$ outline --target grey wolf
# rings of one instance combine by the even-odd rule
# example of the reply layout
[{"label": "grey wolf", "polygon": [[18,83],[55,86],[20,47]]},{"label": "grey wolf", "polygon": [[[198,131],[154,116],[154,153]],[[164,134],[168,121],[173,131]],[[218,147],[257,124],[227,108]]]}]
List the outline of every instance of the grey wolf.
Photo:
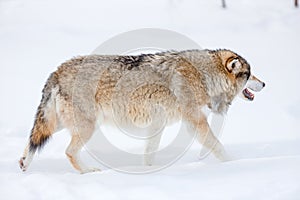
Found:
[{"label": "grey wolf", "polygon": [[[25,172],[31,162],[36,151],[41,149],[53,134],[63,128],[67,128],[71,133],[72,139],[65,152],[73,167],[82,173],[94,171],[98,169],[86,167],[80,160],[79,153],[85,143],[90,139],[93,134],[97,117],[102,112],[103,124],[109,124],[115,114],[124,126],[131,123],[139,127],[146,127],[153,122],[151,112],[155,114],[156,120],[163,118],[170,124],[180,119],[184,120],[197,134],[198,141],[212,152],[218,159],[225,161],[229,159],[222,144],[214,135],[208,123],[205,115],[201,112],[201,108],[206,106],[216,113],[225,115],[235,96],[241,96],[245,99],[251,101],[255,98],[251,91],[259,91],[266,85],[251,73],[250,66],[244,58],[230,50],[222,49],[219,50],[200,50],[172,51],[153,54],[145,54],[133,56],[109,55],[92,55],[76,57],[60,65],[57,70],[50,75],[44,87],[42,98],[37,110],[33,127],[31,131],[28,143],[19,162],[20,168]],[[149,139],[145,149],[145,164],[151,165],[153,158],[152,152],[158,148],[160,136]],[[164,115],[152,108],[158,105],[164,109]],[[132,87],[144,82],[139,88]],[[126,101],[121,100],[123,96],[128,97]],[[117,85],[121,79],[125,80],[121,84]],[[134,88],[128,91],[128,87]],[[114,109],[118,111],[113,113]]]}]

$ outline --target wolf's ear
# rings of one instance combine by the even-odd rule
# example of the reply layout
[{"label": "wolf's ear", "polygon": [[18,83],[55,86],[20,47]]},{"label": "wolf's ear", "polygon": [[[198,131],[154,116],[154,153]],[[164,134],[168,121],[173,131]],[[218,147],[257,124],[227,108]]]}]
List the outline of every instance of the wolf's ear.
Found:
[{"label": "wolf's ear", "polygon": [[231,73],[236,69],[239,69],[241,66],[241,64],[238,58],[234,58],[233,57],[229,58],[226,62],[225,66],[228,72]]}]

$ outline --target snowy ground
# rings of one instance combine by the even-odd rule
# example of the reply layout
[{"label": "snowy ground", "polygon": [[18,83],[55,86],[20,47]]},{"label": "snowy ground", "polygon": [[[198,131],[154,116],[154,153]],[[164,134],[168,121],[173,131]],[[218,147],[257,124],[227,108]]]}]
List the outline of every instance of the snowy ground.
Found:
[{"label": "snowy ground", "polygon": [[[274,1],[228,0],[228,9],[224,10],[220,8],[221,1],[187,0],[163,0],[143,1],[137,0],[121,1],[93,1],[89,0],[80,2],[51,0],[42,1],[30,0],[0,1],[0,87],[1,91],[0,110],[0,199],[7,199],[147,199],[300,199],[300,134],[299,130],[300,112],[299,78],[300,54],[300,10],[293,7],[291,1],[280,0]],[[243,55],[250,63],[255,74],[266,82],[267,86],[262,92],[257,94],[254,102],[247,102],[237,99],[229,111],[221,140],[230,154],[237,159],[222,164],[211,157],[198,161],[199,148],[195,143],[184,157],[172,166],[156,173],[143,175],[133,175],[116,172],[105,168],[102,172],[91,174],[80,175],[72,169],[63,153],[70,138],[65,130],[56,134],[39,156],[35,158],[28,172],[23,173],[18,169],[17,161],[22,152],[33,122],[33,117],[41,96],[40,92],[47,77],[61,63],[72,56],[88,54],[104,41],[121,32],[144,27],[163,28],[173,30],[186,35],[196,41],[204,48],[229,48]],[[90,164],[98,164],[83,151],[84,160]]]}]

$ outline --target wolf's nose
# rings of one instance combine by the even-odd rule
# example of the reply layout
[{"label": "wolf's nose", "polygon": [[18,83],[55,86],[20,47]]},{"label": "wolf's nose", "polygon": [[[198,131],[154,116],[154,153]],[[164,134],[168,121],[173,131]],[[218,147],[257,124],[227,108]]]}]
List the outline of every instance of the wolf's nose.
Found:
[{"label": "wolf's nose", "polygon": [[266,84],[263,82],[262,84],[264,88]]}]

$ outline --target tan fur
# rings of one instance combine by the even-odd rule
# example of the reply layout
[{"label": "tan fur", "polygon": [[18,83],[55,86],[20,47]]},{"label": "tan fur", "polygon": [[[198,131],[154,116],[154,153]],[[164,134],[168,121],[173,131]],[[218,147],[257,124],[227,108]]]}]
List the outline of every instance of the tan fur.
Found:
[{"label": "tan fur", "polygon": [[[104,117],[103,123],[111,123],[114,116],[121,125],[127,126],[129,124],[143,128],[159,122],[166,120],[170,124],[177,121],[181,118],[189,124],[191,128],[198,131],[198,141],[211,150],[220,160],[227,160],[226,153],[222,145],[213,134],[206,119],[205,115],[201,112],[201,108],[206,105],[214,112],[222,114],[226,112],[233,99],[243,88],[247,82],[250,75],[250,66],[240,55],[228,50],[192,50],[179,52],[166,52],[155,54],[149,54],[137,56],[112,56],[93,55],[74,58],[62,64],[49,78],[43,91],[43,97],[37,113],[35,123],[31,133],[30,140],[20,161],[21,170],[26,170],[37,148],[40,148],[53,133],[61,128],[66,128],[70,130],[72,139],[66,153],[73,167],[83,173],[96,170],[85,167],[80,161],[79,152],[82,147],[92,136],[100,111]],[[148,144],[153,146],[147,146],[145,151],[146,157],[146,164],[151,164],[147,156],[149,152],[158,148],[160,136],[156,136]]]}]

